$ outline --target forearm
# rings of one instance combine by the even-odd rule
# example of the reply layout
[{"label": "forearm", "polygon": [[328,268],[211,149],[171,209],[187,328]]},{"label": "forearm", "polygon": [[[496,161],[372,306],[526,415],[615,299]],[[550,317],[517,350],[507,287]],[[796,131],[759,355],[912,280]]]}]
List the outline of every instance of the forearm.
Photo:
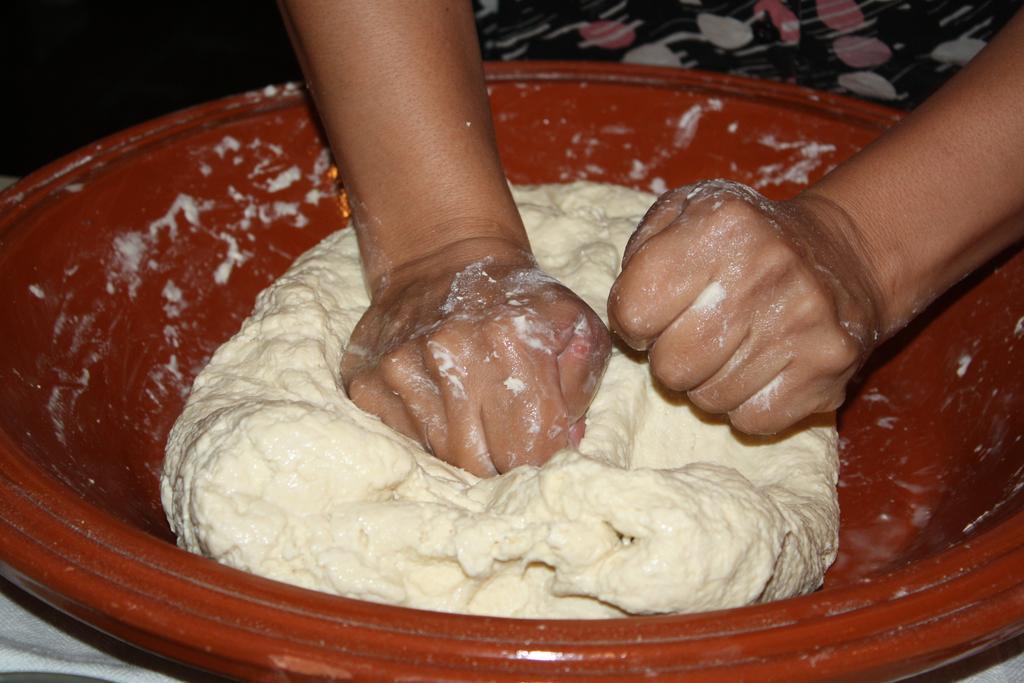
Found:
[{"label": "forearm", "polygon": [[820,197],[840,208],[850,219],[872,263],[881,291],[881,332],[888,337],[940,293],[1024,234],[1024,13],[1020,13],[974,61],[901,124],[810,189],[805,195]]},{"label": "forearm", "polygon": [[470,3],[464,0],[422,2],[339,0],[281,0],[281,5],[350,197],[370,292],[382,290],[395,270],[473,238],[486,245],[528,250],[528,242],[506,184],[496,148]]}]

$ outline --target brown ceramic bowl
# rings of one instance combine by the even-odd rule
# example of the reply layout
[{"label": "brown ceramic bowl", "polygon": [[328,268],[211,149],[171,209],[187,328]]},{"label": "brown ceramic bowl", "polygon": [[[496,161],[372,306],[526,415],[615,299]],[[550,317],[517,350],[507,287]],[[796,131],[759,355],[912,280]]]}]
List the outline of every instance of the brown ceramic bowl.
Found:
[{"label": "brown ceramic bowl", "polygon": [[[881,352],[842,413],[841,552],[821,591],[801,598],[714,613],[590,622],[507,620],[416,611],[327,596],[248,575],[175,548],[158,500],[157,484],[165,437],[200,366],[250,311],[255,296],[302,251],[343,223],[335,200],[307,194],[332,190],[321,138],[303,93],[294,88],[269,88],[174,114],[106,139],[35,173],[0,195],[0,548],[2,574],[60,609],[148,650],[210,670],[246,679],[301,680],[333,676],[520,680],[691,673],[696,679],[879,679],[906,676],[978,650],[1024,630],[1024,353],[1024,256],[1010,253],[942,301],[933,314]],[[692,72],[596,65],[516,64],[491,67],[490,84],[503,158],[513,182],[548,182],[586,177],[650,189],[719,175],[755,184],[772,196],[790,195],[877,136],[898,117],[880,107],[791,87]]]}]

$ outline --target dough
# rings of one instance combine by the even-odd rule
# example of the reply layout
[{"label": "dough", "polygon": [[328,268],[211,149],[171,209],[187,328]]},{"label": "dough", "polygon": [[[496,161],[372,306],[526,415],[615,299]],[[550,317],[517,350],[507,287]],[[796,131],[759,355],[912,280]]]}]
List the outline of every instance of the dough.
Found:
[{"label": "dough", "polygon": [[[837,433],[827,420],[768,440],[749,438],[653,386],[647,363],[616,349],[589,415],[586,435],[578,449],[561,451],[543,468],[521,467],[499,477],[482,480],[440,461],[354,406],[342,392],[338,369],[346,340],[367,305],[353,230],[341,230],[299,258],[289,271],[260,295],[253,314],[202,370],[168,441],[162,481],[162,502],[181,546],[240,569],[301,586],[361,599],[443,611],[524,617],[589,618],[727,608],[791,596],[817,589],[837,550]],[[577,184],[513,188],[540,264],[602,313],[627,239],[654,197],[614,185]]]}]

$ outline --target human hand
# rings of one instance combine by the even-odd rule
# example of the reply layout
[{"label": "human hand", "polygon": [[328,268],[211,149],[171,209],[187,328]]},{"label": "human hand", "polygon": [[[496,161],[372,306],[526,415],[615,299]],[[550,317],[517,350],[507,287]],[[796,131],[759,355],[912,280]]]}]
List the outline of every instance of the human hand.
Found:
[{"label": "human hand", "polygon": [[718,179],[667,192],[651,208],[625,248],[622,271],[610,292],[608,310],[611,327],[632,347],[647,350],[653,374],[668,388],[686,392],[695,406],[712,413],[726,413],[736,429],[755,434],[777,433],[808,415],[837,408],[844,401],[846,383],[880,339],[880,295],[875,271],[854,227],[835,206],[810,194],[782,202],[771,202],[746,186]]},{"label": "human hand", "polygon": [[494,249],[492,244],[484,257],[478,252],[453,258],[453,251],[418,261],[392,276],[355,328],[342,362],[342,376],[350,398],[362,409],[380,417],[384,423],[414,439],[439,458],[483,477],[504,472],[520,464],[542,464],[556,451],[581,439],[585,413],[596,391],[610,351],[609,333],[598,316],[569,290],[538,269],[531,255],[519,249]]}]

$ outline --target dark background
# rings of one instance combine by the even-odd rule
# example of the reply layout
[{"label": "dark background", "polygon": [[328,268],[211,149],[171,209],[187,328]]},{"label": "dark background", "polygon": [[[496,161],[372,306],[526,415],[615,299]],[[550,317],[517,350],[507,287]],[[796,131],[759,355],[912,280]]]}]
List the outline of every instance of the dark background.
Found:
[{"label": "dark background", "polygon": [[[220,97],[302,78],[274,0],[0,0],[0,175],[22,176],[92,141],[163,114]],[[906,42],[914,47],[878,69],[910,96],[887,104],[912,108],[954,72],[927,57],[933,46],[963,33],[987,12],[995,21],[974,37],[987,39],[1024,4],[1024,0],[976,0],[975,10],[943,27],[940,19],[959,4],[951,0],[872,4],[895,9],[873,15],[878,33],[889,43]],[[569,3],[547,0],[503,0],[497,13],[482,13],[481,42],[485,59],[506,59],[501,40],[547,21],[573,22],[597,19],[605,8],[622,4],[615,0],[591,0]],[[836,73],[845,69],[830,52],[830,40],[821,41],[809,30],[799,49],[780,47],[770,69],[747,73],[835,91]],[[676,0],[629,0],[629,13],[648,18],[642,40],[656,40],[681,28],[698,32],[695,17],[702,7],[730,4],[706,2],[701,6],[682,5]],[[578,34],[566,31],[559,40],[545,39],[522,44],[525,49],[517,58],[571,58],[619,60],[626,49],[580,48]],[[745,73],[755,67],[709,54],[703,68]],[[794,0],[802,14],[813,15],[814,0]],[[769,21],[758,22],[767,43],[776,40]],[[702,46],[686,43],[686,50],[697,55]],[[752,0],[732,5],[754,5]]]},{"label": "dark background", "polygon": [[108,0],[0,0],[0,125],[0,175],[21,176],[96,139],[163,114],[212,99],[276,83],[301,79],[301,71],[294,57],[274,0],[179,0],[175,2]]}]

